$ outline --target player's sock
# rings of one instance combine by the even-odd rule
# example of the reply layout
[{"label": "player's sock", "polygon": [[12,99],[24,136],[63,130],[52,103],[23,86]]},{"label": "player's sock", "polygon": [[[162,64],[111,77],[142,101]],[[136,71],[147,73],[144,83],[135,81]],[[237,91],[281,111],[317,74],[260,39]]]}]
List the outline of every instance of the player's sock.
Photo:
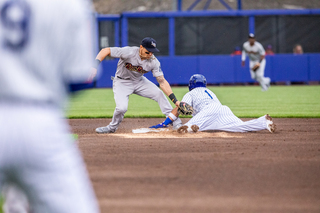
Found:
[{"label": "player's sock", "polygon": [[165,121],[162,123],[167,126],[168,125],[172,123],[173,121],[169,118],[171,117],[167,117]]}]

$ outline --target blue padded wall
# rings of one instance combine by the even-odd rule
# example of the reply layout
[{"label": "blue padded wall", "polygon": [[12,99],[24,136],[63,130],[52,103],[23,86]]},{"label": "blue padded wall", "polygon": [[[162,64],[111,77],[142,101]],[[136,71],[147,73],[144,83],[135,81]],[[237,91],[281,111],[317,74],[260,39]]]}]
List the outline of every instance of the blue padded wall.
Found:
[{"label": "blue padded wall", "polygon": [[[208,83],[212,84],[227,83],[242,83],[255,82],[250,78],[249,66],[249,62],[247,57],[245,68],[241,66],[241,56],[219,55],[209,56],[186,56],[158,57],[159,60],[166,79],[171,85],[188,84],[190,76],[197,73],[203,74],[207,79]],[[270,77],[272,82],[287,81],[297,82],[320,81],[320,54],[305,54],[301,55],[285,54],[278,54],[273,56],[266,56],[266,61],[265,76]],[[97,87],[112,87],[112,82],[110,77],[115,75],[118,59],[103,61],[100,68],[102,69],[101,76],[97,81]],[[157,80],[153,77],[151,72],[144,74],[148,79],[157,84]]]}]

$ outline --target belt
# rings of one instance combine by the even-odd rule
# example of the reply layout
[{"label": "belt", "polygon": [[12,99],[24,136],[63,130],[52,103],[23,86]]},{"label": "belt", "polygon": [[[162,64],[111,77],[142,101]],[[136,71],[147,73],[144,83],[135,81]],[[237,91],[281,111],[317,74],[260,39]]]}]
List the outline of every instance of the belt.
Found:
[{"label": "belt", "polygon": [[130,78],[123,78],[119,76],[116,77],[123,80],[130,80]]}]

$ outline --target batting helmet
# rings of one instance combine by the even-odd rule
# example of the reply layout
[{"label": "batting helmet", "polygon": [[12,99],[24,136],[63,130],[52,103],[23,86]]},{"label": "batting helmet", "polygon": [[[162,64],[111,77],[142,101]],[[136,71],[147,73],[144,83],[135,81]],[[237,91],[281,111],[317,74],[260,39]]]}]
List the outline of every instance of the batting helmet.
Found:
[{"label": "batting helmet", "polygon": [[191,77],[189,81],[189,91],[190,91],[195,88],[198,87],[206,87],[207,83],[206,79],[203,75],[199,74],[196,74],[192,76]]}]

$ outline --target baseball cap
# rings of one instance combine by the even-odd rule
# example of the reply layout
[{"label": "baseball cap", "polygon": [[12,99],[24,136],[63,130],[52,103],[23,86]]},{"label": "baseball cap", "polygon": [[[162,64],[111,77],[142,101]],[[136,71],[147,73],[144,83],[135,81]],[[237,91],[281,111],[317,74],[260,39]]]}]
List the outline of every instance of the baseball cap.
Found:
[{"label": "baseball cap", "polygon": [[255,35],[252,33],[250,33],[248,37],[249,38],[255,38]]},{"label": "baseball cap", "polygon": [[155,52],[160,52],[156,47],[156,42],[153,38],[149,37],[144,38],[141,42],[141,45],[146,49],[149,51],[154,53]]}]

